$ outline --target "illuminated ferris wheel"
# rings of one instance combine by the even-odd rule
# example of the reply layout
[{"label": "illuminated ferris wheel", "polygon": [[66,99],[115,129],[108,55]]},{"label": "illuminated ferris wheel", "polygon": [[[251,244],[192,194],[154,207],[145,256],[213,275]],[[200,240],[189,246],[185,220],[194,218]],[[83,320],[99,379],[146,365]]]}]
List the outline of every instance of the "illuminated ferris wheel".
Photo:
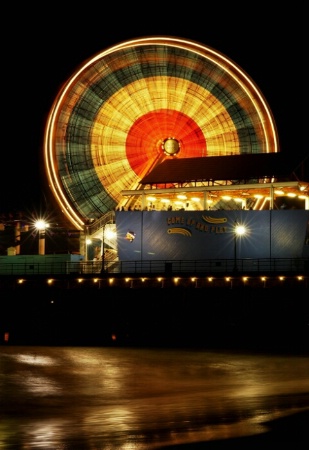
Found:
[{"label": "illuminated ferris wheel", "polygon": [[278,140],[276,127],[269,107],[262,94],[251,78],[232,61],[217,51],[194,41],[169,37],[148,37],[123,42],[105,50],[83,63],[63,86],[53,104],[46,125],[44,141],[44,154],[47,177],[53,193],[63,211],[74,226],[82,230],[86,220],[99,218],[119,205],[122,199],[121,191],[138,189],[142,178],[166,158],[187,158],[278,152]]}]

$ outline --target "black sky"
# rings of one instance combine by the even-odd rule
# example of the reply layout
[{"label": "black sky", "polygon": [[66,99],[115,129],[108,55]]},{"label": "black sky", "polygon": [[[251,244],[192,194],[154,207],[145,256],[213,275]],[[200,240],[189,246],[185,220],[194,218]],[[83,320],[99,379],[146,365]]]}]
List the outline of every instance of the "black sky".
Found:
[{"label": "black sky", "polygon": [[9,6],[9,11],[3,21],[2,41],[3,45],[2,62],[4,81],[2,85],[2,116],[5,122],[2,132],[2,158],[0,212],[45,210],[49,194],[42,181],[45,177],[43,162],[43,137],[47,116],[60,88],[84,61],[109,47],[128,39],[156,35],[176,36],[194,40],[220,51],[246,71],[264,95],[273,113],[278,129],[281,151],[291,157],[291,164],[296,165],[308,155],[308,147],[305,143],[304,123],[305,75],[304,65],[308,55],[308,47],[305,43],[305,14],[303,1],[295,1],[276,9],[269,1],[262,0],[255,4],[243,2],[221,2],[193,4],[167,3],[163,2],[122,5],[118,2],[113,6],[102,3],[98,6],[74,3],[72,7],[66,3],[51,10],[44,6],[44,10],[31,5]]}]

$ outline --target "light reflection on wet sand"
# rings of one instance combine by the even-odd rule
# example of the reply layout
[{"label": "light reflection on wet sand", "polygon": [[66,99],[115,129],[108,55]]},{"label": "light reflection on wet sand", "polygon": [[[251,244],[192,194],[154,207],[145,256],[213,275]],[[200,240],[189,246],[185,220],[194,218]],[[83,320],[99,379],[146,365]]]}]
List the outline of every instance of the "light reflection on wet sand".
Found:
[{"label": "light reflection on wet sand", "polygon": [[91,449],[149,450],[166,446],[204,441],[208,442],[264,433],[269,429],[266,422],[303,410],[309,410],[309,358],[305,356],[268,355],[218,351],[111,348],[39,347],[4,347],[0,348],[0,396],[1,400],[0,449],[33,449],[37,448],[66,450]]}]

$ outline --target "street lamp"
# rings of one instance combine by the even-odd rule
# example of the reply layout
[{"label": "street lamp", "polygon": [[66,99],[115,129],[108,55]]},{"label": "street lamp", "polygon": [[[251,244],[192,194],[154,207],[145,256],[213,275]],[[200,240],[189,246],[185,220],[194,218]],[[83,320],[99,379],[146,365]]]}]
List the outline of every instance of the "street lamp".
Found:
[{"label": "street lamp", "polygon": [[89,250],[88,252],[89,247],[92,243],[92,240],[90,238],[86,238],[85,243],[86,247],[85,256],[85,260],[88,261],[89,259]]},{"label": "street lamp", "polygon": [[35,227],[38,231],[39,235],[39,239],[38,250],[39,255],[45,255],[45,239],[46,229],[49,226],[44,220],[40,219],[35,222]]},{"label": "street lamp", "polygon": [[246,228],[242,225],[235,221],[234,226],[234,268],[234,272],[236,272],[238,271],[237,260],[237,238],[245,234],[246,232]]}]

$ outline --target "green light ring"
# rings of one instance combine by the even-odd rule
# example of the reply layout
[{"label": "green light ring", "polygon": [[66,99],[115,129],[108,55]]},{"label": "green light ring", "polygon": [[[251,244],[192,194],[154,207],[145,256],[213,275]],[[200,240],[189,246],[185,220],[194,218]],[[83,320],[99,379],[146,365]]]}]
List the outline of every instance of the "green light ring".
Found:
[{"label": "green light ring", "polygon": [[[62,89],[55,102],[51,112],[46,130],[45,143],[45,157],[47,172],[54,192],[59,202],[75,225],[83,223],[84,218],[97,217],[116,206],[118,199],[110,196],[97,175],[96,167],[97,163],[92,151],[93,125],[105,104],[120,91],[137,82],[147,84],[147,80],[156,77],[174,77],[194,83],[212,93],[224,106],[235,126],[239,139],[239,153],[256,153],[277,151],[277,139],[276,130],[271,113],[263,97],[254,84],[233,62],[217,52],[194,42],[168,38],[149,39],[120,44],[96,56],[81,67]],[[109,149],[101,149],[102,157],[109,165]]]}]

